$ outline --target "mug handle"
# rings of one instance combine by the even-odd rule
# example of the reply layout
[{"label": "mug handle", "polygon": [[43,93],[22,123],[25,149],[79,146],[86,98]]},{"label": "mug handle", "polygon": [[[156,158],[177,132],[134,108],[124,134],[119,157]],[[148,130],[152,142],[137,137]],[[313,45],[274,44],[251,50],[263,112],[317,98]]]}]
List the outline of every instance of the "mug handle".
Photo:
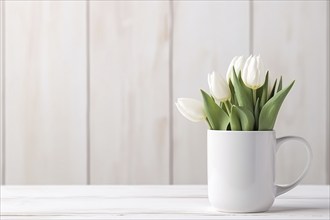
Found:
[{"label": "mug handle", "polygon": [[308,170],[309,170],[311,163],[312,156],[312,152],[310,144],[303,138],[295,136],[285,136],[287,137],[283,137],[276,139],[276,151],[274,152],[277,152],[280,146],[285,142],[290,140],[294,140],[303,143],[307,152],[307,163],[303,171],[300,175],[293,183],[285,185],[275,185],[276,192],[275,194],[276,197],[292,189],[297,186],[306,175]]}]

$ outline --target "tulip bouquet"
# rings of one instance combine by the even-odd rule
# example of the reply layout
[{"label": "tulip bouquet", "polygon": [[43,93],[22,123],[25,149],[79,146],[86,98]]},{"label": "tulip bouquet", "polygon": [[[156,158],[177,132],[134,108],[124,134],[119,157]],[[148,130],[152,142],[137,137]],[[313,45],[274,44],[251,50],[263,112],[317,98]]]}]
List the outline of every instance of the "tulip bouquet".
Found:
[{"label": "tulip bouquet", "polygon": [[260,130],[273,130],[276,119],[281,106],[285,98],[293,86],[294,80],[287,88],[282,88],[282,76],[277,82],[277,78],[273,83],[269,83],[269,72],[264,71],[260,56],[251,56],[245,61],[242,56],[233,58],[229,66],[227,73],[227,80],[214,72],[208,74],[208,81],[210,94],[202,90],[203,103],[197,100],[188,98],[179,98],[176,105],[181,114],[193,122],[206,121],[211,130],[241,130],[245,131]]}]

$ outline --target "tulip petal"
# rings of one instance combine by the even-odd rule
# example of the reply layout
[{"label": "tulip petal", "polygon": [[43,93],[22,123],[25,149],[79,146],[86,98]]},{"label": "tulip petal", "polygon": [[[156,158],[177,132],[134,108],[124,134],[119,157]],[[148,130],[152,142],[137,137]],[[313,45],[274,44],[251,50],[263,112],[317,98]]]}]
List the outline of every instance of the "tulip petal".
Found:
[{"label": "tulip petal", "polygon": [[244,63],[244,57],[242,56],[235,56],[231,61],[227,71],[226,78],[228,84],[231,78],[232,80],[232,74],[234,74],[233,70],[233,66],[236,72],[237,73],[238,73],[243,69]]},{"label": "tulip petal", "polygon": [[236,73],[237,73],[242,70],[244,63],[244,58],[243,56],[239,56],[235,62],[234,65]]},{"label": "tulip petal", "polygon": [[229,87],[225,80],[223,79],[221,75],[215,74],[215,72],[212,72],[212,73],[208,75],[208,81],[211,94],[218,102],[227,100],[229,99],[231,95]]},{"label": "tulip petal", "polygon": [[177,103],[176,104],[177,107],[180,113],[189,120],[195,122],[197,122],[205,120],[205,112],[203,107],[203,103],[197,100],[188,98],[179,98]]},{"label": "tulip petal", "polygon": [[248,88],[256,89],[260,87],[263,84],[264,80],[264,74],[265,74],[262,61],[261,60],[260,56],[254,56],[250,55],[250,56],[245,63],[243,70],[242,78],[246,86],[250,87]]},{"label": "tulip petal", "polygon": [[250,55],[247,59],[244,65],[242,73],[242,77],[245,82],[248,73],[248,69],[250,62],[252,58],[252,55]]},{"label": "tulip petal", "polygon": [[227,82],[229,82],[229,81],[232,77],[233,72],[232,69],[235,63],[238,58],[238,56],[234,56],[236,57],[232,57],[234,58],[232,59],[228,68],[226,76]]}]

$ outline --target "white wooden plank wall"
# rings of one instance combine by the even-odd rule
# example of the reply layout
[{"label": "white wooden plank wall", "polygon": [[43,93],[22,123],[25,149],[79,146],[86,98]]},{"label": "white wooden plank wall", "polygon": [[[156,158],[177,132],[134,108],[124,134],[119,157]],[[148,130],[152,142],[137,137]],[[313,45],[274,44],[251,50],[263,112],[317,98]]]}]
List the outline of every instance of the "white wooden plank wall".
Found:
[{"label": "white wooden plank wall", "polygon": [[124,1],[90,1],[90,51],[91,57],[90,61],[91,71],[91,110],[90,114],[91,124],[91,183],[129,183],[133,184],[144,183],[169,183],[169,54],[169,33],[170,11],[169,2],[163,1],[130,2]]},{"label": "white wooden plank wall", "polygon": [[86,27],[85,23],[86,2],[46,1],[5,1],[5,8],[5,71],[5,128],[5,184],[55,184],[86,183],[86,41]]},{"label": "white wooden plank wall", "polygon": [[[199,88],[207,89],[207,73],[213,70],[225,75],[230,60],[234,55],[256,53],[263,57],[266,65],[275,76],[283,75],[285,84],[296,78],[296,84],[284,103],[276,125],[278,135],[300,135],[309,140],[313,147],[314,157],[312,168],[304,182],[316,184],[329,183],[329,71],[329,1],[207,1],[15,1],[0,1],[1,33],[1,174],[2,184],[193,184],[206,183],[206,125],[191,123],[179,114],[173,104],[178,97],[191,97],[201,99]],[[282,147],[277,162],[277,182],[287,183],[295,178],[304,164],[304,153],[300,146],[294,143]]]},{"label": "white wooden plank wall", "polygon": [[[192,97],[201,100],[200,88],[208,91],[207,78],[207,74],[214,70],[225,77],[228,66],[233,56],[240,54],[249,55],[249,2],[218,2],[216,1],[207,3],[200,1],[176,1],[174,5],[173,68],[173,95],[175,100],[180,97]],[[207,125],[200,123],[199,124],[188,121],[178,112],[175,106],[173,106],[174,118],[173,124],[174,136],[174,168],[173,172],[174,176],[174,183],[178,184],[201,183],[206,183],[206,141]]]},{"label": "white wooden plank wall", "polygon": [[4,106],[4,79],[3,80],[4,75],[2,74],[4,67],[4,51],[3,44],[4,40],[3,39],[4,37],[2,33],[4,33],[4,24],[3,20],[4,14],[3,6],[3,2],[1,0],[0,5],[0,74],[0,85],[1,89],[0,90],[0,184],[4,184],[4,168],[5,170],[4,163],[5,163],[4,158],[4,149],[3,145],[4,141],[4,131],[3,133],[4,118],[3,114]]},{"label": "white wooden plank wall", "polygon": [[[283,75],[284,84],[288,85],[291,81],[295,79],[296,83],[284,103],[275,126],[278,136],[291,135],[298,135],[307,139],[312,146],[314,159],[310,171],[305,179],[304,183],[322,183],[326,182],[327,176],[326,172],[318,172],[326,169],[326,161],[329,157],[327,149],[326,137],[329,133],[326,122],[327,112],[327,102],[325,96],[329,98],[326,87],[330,85],[327,81],[327,65],[329,65],[329,56],[327,59],[327,24],[327,1],[308,1],[304,2],[294,1],[285,2],[281,1],[268,2],[262,1],[255,1],[253,9],[254,14],[253,31],[253,47],[254,53],[263,55],[265,61],[265,65],[277,76]],[[299,143],[286,144],[279,152],[277,163],[277,180],[282,183],[287,183],[293,181],[299,174],[302,170],[306,160],[306,155],[304,150]]]}]

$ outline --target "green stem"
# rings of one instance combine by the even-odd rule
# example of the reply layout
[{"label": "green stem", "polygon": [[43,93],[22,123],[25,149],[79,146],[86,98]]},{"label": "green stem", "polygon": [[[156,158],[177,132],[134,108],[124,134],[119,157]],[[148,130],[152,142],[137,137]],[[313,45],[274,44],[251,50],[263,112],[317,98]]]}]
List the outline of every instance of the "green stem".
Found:
[{"label": "green stem", "polygon": [[225,107],[229,116],[231,109],[229,105],[229,100],[226,100],[224,103]]},{"label": "green stem", "polygon": [[253,89],[252,93],[253,91],[253,106],[255,106],[256,102],[256,89]]}]

